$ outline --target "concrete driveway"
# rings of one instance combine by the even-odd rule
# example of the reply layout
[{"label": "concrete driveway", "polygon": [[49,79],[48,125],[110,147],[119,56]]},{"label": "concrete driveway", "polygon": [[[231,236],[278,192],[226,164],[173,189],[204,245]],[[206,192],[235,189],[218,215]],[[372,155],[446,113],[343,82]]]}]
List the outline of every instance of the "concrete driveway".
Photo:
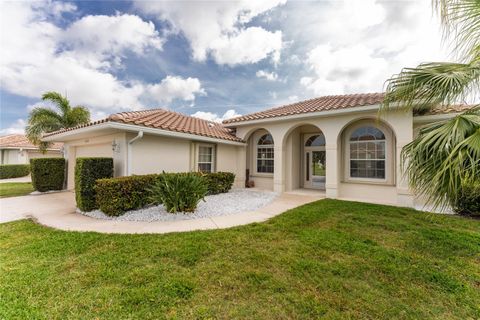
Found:
[{"label": "concrete driveway", "polygon": [[1,179],[0,182],[1,183],[16,183],[31,182],[31,177],[29,174],[28,176],[16,178],[5,179]]},{"label": "concrete driveway", "polygon": [[0,223],[33,217],[37,219],[54,216],[59,218],[63,215],[76,215],[75,197],[73,192],[65,191],[67,192],[58,192],[46,194],[4,198],[0,200]]},{"label": "concrete driveway", "polygon": [[39,224],[67,231],[90,231],[104,233],[123,233],[127,234],[142,233],[165,233],[226,228],[265,221],[288,210],[304,204],[324,198],[324,193],[298,193],[294,192],[281,194],[270,204],[257,210],[221,216],[188,220],[143,222],[129,221],[117,221],[96,219],[76,213],[75,198],[74,193],[69,191],[48,194],[24,196],[0,199],[0,223],[33,217]]}]

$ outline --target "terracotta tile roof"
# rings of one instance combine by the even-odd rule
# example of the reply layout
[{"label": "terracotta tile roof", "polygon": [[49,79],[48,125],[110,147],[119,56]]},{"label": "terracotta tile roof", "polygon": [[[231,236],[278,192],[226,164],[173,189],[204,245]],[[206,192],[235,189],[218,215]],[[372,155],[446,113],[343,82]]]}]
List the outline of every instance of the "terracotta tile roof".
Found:
[{"label": "terracotta tile roof", "polygon": [[46,134],[45,137],[50,136],[64,132],[108,122],[112,122],[129,124],[171,131],[198,135],[213,138],[241,142],[242,140],[234,135],[233,131],[218,123],[212,122],[202,119],[163,109],[152,109],[150,110],[135,111],[129,112],[124,112],[110,115],[108,118],[87,124]]},{"label": "terracotta tile roof", "polygon": [[[34,149],[38,149],[38,147],[32,144],[24,135],[18,134],[12,134],[10,135],[0,136],[0,148],[17,148]],[[55,143],[50,147],[49,146],[48,150],[58,150],[62,149],[63,143]]]},{"label": "terracotta tile roof", "polygon": [[339,95],[325,96],[303,101],[274,108],[222,121],[224,124],[228,124],[252,120],[264,119],[285,116],[315,112],[349,108],[369,105],[373,105],[382,103],[384,97],[384,93],[368,93],[364,94],[359,94]]},{"label": "terracotta tile roof", "polygon": [[425,112],[420,114],[416,114],[417,116],[424,115],[432,115],[443,114],[456,113],[460,113],[471,109],[475,107],[476,107],[480,106],[478,105],[457,104],[459,105],[453,105],[446,107],[436,107]]}]

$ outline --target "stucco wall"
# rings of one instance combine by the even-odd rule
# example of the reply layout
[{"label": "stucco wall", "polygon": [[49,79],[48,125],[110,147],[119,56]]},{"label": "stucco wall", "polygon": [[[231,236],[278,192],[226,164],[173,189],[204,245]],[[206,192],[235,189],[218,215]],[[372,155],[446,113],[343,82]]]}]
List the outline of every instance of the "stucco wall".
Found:
[{"label": "stucco wall", "polygon": [[[142,139],[138,140],[131,145],[132,163],[132,174],[143,174],[167,172],[181,172],[190,171],[190,146],[191,142],[186,140],[157,136],[145,135]],[[129,140],[135,136],[134,134],[127,136]]]},{"label": "stucco wall", "polygon": [[[326,197],[373,201],[373,198],[382,199],[383,203],[388,203],[409,206],[413,206],[413,198],[404,179],[400,170],[400,152],[402,147],[413,139],[413,128],[412,115],[401,111],[392,111],[382,115],[379,121],[377,110],[365,110],[359,108],[345,113],[317,115],[313,117],[307,115],[303,118],[278,121],[271,121],[237,126],[237,136],[249,140],[249,148],[251,148],[251,137],[259,130],[266,130],[272,134],[275,142],[275,171],[273,175],[273,189],[278,192],[289,191],[301,185],[298,160],[301,156],[302,151],[295,144],[300,144],[298,137],[298,127],[310,125],[319,129],[324,135],[326,139]],[[373,122],[380,121],[392,130],[395,139],[390,142],[393,149],[393,154],[389,162],[393,167],[393,181],[381,185],[374,183],[344,183],[344,167],[346,162],[342,148],[342,131],[354,122],[367,119]],[[255,153],[249,152],[246,161],[247,165],[255,160]]]}]

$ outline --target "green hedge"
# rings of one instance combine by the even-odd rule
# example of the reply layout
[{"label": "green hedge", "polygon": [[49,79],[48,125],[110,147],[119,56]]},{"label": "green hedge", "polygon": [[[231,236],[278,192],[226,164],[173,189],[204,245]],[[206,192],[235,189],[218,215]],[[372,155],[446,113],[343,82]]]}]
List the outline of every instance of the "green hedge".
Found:
[{"label": "green hedge", "polygon": [[149,204],[151,194],[149,190],[161,176],[155,173],[150,175],[132,176],[107,179],[101,179],[97,180],[95,185],[96,197],[96,202],[101,211],[110,216],[118,216],[129,210],[138,209],[143,207]]},{"label": "green hedge", "polygon": [[64,158],[37,158],[30,160],[30,166],[31,172],[32,184],[35,190],[42,192],[53,190],[62,190],[64,185],[65,175],[65,167],[66,163]]},{"label": "green hedge", "polygon": [[81,211],[89,211],[99,208],[96,204],[96,200],[95,186],[96,180],[104,178],[109,178],[113,177],[113,158],[88,157],[88,158],[76,158],[75,175],[75,194],[77,206]]},{"label": "green hedge", "polygon": [[30,172],[30,165],[28,164],[6,164],[4,165],[0,165],[0,179],[5,179],[21,177],[27,176]]},{"label": "green hedge", "polygon": [[213,194],[226,193],[231,189],[235,179],[235,174],[228,172],[217,172],[215,173],[199,173],[206,179],[208,190],[208,194]]},{"label": "green hedge", "polygon": [[464,215],[476,216],[480,216],[480,183],[479,179],[474,181],[466,181],[462,182],[460,193],[458,198],[454,206],[454,210],[458,213]]},{"label": "green hedge", "polygon": [[[97,207],[106,214],[112,216],[118,216],[129,210],[139,209],[150,204],[159,204],[157,199],[157,203],[152,203],[152,189],[155,183],[160,179],[162,174],[153,174],[149,175],[143,175],[97,180],[95,187]],[[194,173],[205,178],[207,184],[208,194],[215,194],[229,191],[232,187],[235,176],[233,173],[223,172],[215,173]],[[181,175],[186,173],[177,173]]]}]

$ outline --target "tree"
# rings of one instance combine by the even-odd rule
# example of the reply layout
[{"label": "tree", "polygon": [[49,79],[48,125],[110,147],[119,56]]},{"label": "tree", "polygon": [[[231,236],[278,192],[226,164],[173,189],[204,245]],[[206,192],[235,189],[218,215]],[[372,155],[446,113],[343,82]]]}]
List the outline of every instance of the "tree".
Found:
[{"label": "tree", "polygon": [[[445,40],[450,40],[458,62],[436,62],[424,63],[414,68],[406,68],[386,81],[386,95],[382,109],[386,110],[395,105],[401,108],[421,114],[433,108],[447,108],[454,104],[463,103],[467,100],[478,100],[480,85],[480,0],[433,0],[433,8],[440,16]],[[402,150],[402,165],[409,179],[410,187],[418,194],[425,196],[428,202],[436,207],[443,207],[455,204],[461,190],[462,181],[480,181],[480,107],[476,106],[470,110],[449,120],[428,125],[422,128],[418,136]]]},{"label": "tree", "polygon": [[52,102],[60,112],[57,112],[49,108],[43,107],[36,107],[30,112],[27,126],[25,130],[27,138],[34,144],[38,146],[43,151],[47,149],[50,143],[41,141],[42,135],[46,133],[73,127],[90,122],[90,112],[86,107],[80,106],[71,107],[67,98],[56,92],[48,92],[42,95],[42,100]]}]

